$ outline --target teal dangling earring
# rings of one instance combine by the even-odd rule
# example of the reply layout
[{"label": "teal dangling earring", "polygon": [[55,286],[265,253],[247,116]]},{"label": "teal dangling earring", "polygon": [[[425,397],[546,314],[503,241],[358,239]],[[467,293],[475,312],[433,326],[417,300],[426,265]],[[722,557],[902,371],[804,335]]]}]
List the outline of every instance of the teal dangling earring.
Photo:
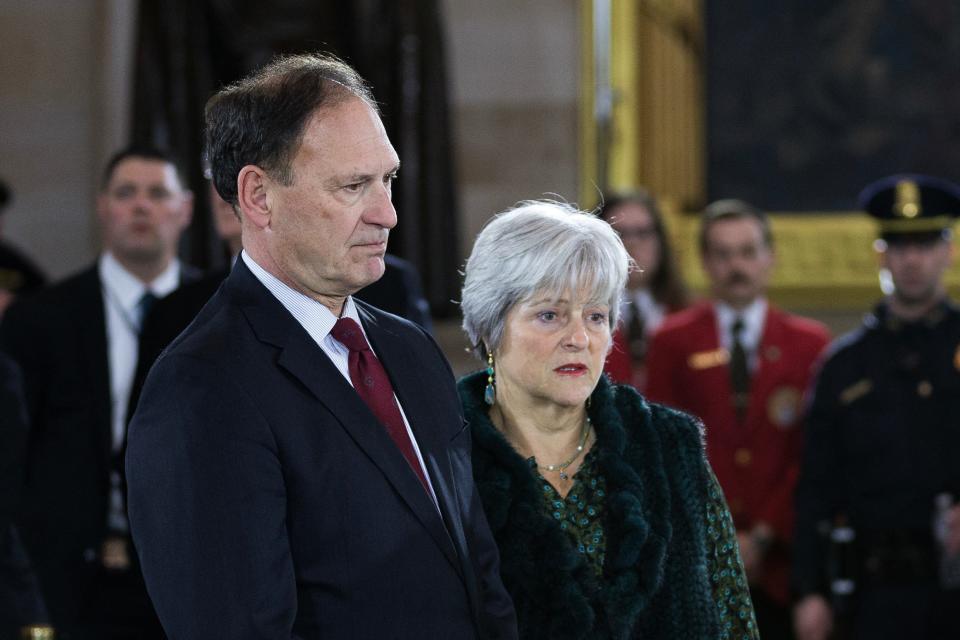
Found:
[{"label": "teal dangling earring", "polygon": [[487,367],[486,372],[488,377],[484,395],[484,400],[487,405],[492,406],[495,404],[496,400],[495,374],[494,363],[494,359],[492,351],[488,350]]}]

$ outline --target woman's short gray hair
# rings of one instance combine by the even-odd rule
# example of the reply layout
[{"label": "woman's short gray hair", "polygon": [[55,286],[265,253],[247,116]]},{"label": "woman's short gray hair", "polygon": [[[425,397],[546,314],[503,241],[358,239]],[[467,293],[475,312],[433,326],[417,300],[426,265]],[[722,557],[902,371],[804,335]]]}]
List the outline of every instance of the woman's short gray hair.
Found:
[{"label": "woman's short gray hair", "polygon": [[464,329],[479,356],[486,357],[486,349],[497,350],[502,338],[506,316],[515,304],[528,300],[538,293],[547,292],[559,297],[566,291],[591,291],[590,304],[608,304],[611,330],[617,325],[620,299],[626,282],[631,262],[619,236],[608,223],[569,204],[550,201],[524,201],[512,208],[496,215],[479,234],[465,268],[465,281],[461,298]]}]

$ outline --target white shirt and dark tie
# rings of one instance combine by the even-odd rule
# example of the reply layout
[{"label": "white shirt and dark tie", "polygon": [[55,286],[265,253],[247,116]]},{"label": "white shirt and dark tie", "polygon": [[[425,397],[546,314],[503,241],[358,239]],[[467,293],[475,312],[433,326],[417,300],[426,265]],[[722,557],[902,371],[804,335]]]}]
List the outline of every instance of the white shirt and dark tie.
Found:
[{"label": "white shirt and dark tie", "polygon": [[736,310],[722,302],[716,302],[715,306],[720,343],[729,355],[729,364],[731,388],[733,392],[732,402],[738,418],[741,422],[746,416],[749,404],[750,378],[759,365],[758,348],[762,336],[767,306],[766,299],[758,298],[744,309]]},{"label": "white shirt and dark tie", "polygon": [[[293,289],[265,270],[244,251],[239,256],[252,273],[291,314],[336,367],[349,385],[354,386],[350,375],[349,362],[350,350],[330,334],[339,318],[321,303]],[[426,481],[430,496],[435,505],[439,509],[436,497],[417,442],[408,420],[398,399],[394,396],[396,403],[423,477]],[[347,297],[340,317],[349,318],[355,322],[363,333],[364,340],[369,344],[352,297]]]},{"label": "white shirt and dark tie", "polygon": [[717,322],[717,329],[721,347],[730,352],[733,347],[733,325],[739,318],[743,324],[739,334],[741,344],[746,352],[748,365],[751,372],[755,372],[759,362],[758,357],[758,348],[762,337],[767,309],[767,301],[763,298],[758,298],[746,307],[739,310],[735,310],[724,302],[716,301],[714,305]]},{"label": "white shirt and dark tie", "polygon": [[[137,364],[139,332],[142,324],[145,306],[149,304],[144,298],[147,293],[155,299],[163,298],[178,287],[180,279],[180,262],[175,260],[156,278],[148,286],[127,270],[109,252],[105,252],[99,260],[98,271],[102,289],[107,342],[107,356],[111,395],[111,414],[112,452],[118,455],[124,443],[129,398]],[[127,530],[119,471],[113,470],[111,474],[111,488],[108,515],[108,526],[110,530],[122,532]]]}]

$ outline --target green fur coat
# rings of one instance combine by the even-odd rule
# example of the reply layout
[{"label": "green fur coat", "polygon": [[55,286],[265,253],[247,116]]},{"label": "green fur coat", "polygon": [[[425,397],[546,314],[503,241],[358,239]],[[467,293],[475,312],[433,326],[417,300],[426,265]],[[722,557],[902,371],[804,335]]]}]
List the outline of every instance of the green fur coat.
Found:
[{"label": "green fur coat", "polygon": [[713,476],[705,460],[701,424],[688,415],[645,401],[633,388],[611,385],[604,376],[592,395],[589,412],[596,435],[595,451],[598,469],[607,483],[604,529],[607,546],[603,575],[599,579],[566,533],[542,506],[541,481],[490,421],[483,397],[486,375],[480,372],[463,378],[457,386],[472,431],[474,476],[490,525],[500,549],[502,578],[516,605],[521,639],[580,640],[659,638],[666,640],[722,638],[721,617],[712,587],[707,513]]}]

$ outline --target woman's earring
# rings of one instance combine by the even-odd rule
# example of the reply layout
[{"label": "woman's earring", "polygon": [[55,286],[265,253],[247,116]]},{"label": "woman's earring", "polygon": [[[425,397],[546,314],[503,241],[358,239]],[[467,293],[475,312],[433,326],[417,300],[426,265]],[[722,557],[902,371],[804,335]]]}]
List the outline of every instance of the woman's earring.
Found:
[{"label": "woman's earring", "polygon": [[487,367],[486,373],[488,377],[484,397],[485,403],[490,406],[494,405],[496,401],[495,374],[493,352],[488,350]]}]

